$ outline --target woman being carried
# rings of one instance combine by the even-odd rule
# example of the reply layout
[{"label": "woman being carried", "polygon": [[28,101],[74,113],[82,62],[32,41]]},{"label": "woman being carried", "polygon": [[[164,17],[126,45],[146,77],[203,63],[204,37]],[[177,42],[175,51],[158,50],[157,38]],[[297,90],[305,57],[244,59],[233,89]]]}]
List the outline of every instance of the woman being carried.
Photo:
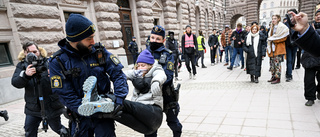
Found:
[{"label": "woman being carried", "polygon": [[[160,126],[162,122],[163,114],[163,100],[161,87],[167,78],[165,73],[161,65],[156,61],[148,50],[143,50],[140,54],[137,59],[137,63],[133,70],[125,71],[128,80],[132,81],[134,87],[133,94],[131,101],[128,100],[124,100],[122,108],[122,112],[119,117],[113,118],[117,121],[131,128],[136,131],[147,135],[152,133],[156,131]],[[79,114],[86,116],[89,116],[98,114],[102,114],[102,118],[109,118],[108,114],[113,113],[116,109],[114,105],[114,101],[112,101],[108,98],[100,97],[95,89],[96,86],[95,82],[97,78],[90,76],[85,82],[83,86],[84,94],[85,94],[82,103],[78,109]]]}]

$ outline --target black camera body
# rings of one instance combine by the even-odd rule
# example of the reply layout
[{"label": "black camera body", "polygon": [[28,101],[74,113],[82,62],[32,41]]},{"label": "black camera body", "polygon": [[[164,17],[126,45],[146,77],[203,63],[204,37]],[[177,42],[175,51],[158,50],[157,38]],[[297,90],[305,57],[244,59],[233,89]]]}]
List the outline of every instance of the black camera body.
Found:
[{"label": "black camera body", "polygon": [[39,73],[41,73],[47,71],[48,68],[47,67],[45,63],[46,62],[40,59],[38,59],[38,57],[33,53],[28,53],[26,57],[26,60],[29,65],[32,64],[32,67],[36,68],[36,72]]}]

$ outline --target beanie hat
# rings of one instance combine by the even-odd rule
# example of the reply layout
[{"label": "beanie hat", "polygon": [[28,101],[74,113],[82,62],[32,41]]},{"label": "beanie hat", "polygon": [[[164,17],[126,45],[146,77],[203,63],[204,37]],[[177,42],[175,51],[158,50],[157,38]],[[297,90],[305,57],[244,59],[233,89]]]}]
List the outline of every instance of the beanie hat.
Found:
[{"label": "beanie hat", "polygon": [[185,29],[186,28],[188,28],[188,27],[192,28],[191,25],[186,25]]},{"label": "beanie hat", "polygon": [[73,42],[77,42],[82,40],[88,37],[94,33],[95,31],[95,27],[93,23],[88,19],[82,15],[78,14],[71,14],[68,19],[66,25],[66,30],[67,40]]},{"label": "beanie hat", "polygon": [[174,35],[174,32],[173,31],[169,31],[168,33],[169,35],[172,34]]},{"label": "beanie hat", "polygon": [[165,37],[165,30],[162,26],[158,25],[157,25],[155,26],[154,26],[151,32],[151,34],[154,34],[162,36],[164,39]]},{"label": "beanie hat", "polygon": [[145,49],[147,50],[143,50],[138,57],[136,63],[141,63],[154,64],[155,60],[154,62],[154,57],[152,55],[149,50]]},{"label": "beanie hat", "polygon": [[316,15],[319,11],[320,13],[320,9],[318,9],[315,14]]}]

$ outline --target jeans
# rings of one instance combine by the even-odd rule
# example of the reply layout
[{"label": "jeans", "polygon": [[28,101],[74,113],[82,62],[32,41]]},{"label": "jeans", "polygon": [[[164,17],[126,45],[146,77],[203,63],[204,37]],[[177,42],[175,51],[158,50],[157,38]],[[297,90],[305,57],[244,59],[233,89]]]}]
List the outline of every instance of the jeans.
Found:
[{"label": "jeans", "polygon": [[163,117],[163,113],[161,108],[159,106],[153,105],[148,105],[137,102],[130,101],[128,100],[124,100],[123,103],[123,113],[121,114],[121,118],[115,120],[129,127],[138,132],[145,134],[151,134],[155,132],[160,126],[162,122]]},{"label": "jeans", "polygon": [[288,78],[292,78],[292,73],[293,63],[295,59],[297,50],[297,49],[296,45],[295,47],[286,46],[286,56],[287,60],[286,65],[286,77]]},{"label": "jeans", "polygon": [[234,66],[238,66],[236,67],[240,66],[240,54],[237,54],[234,62]]},{"label": "jeans", "polygon": [[212,51],[210,48],[210,53],[211,63],[215,63],[215,57],[217,48],[213,48]]},{"label": "jeans", "polygon": [[175,77],[178,77],[178,68],[179,58],[179,54],[173,54],[174,58],[174,62],[175,60],[174,65]]},{"label": "jeans", "polygon": [[192,67],[193,75],[196,75],[196,69],[195,64],[196,66],[195,61],[195,57],[194,53],[190,53],[192,54],[185,54],[184,56],[187,69],[189,73],[191,73],[190,62],[191,62]]},{"label": "jeans", "polygon": [[204,61],[203,63],[204,57],[204,50],[197,52],[199,53],[196,60],[196,64],[198,64],[198,60],[200,59],[201,56],[201,63],[203,67],[204,65]]},{"label": "jeans", "polygon": [[[37,137],[38,129],[39,126],[42,121],[42,119],[43,118],[34,116],[28,115],[26,115],[25,122],[25,127],[24,125],[25,132],[25,136],[28,137]],[[61,126],[61,120],[60,116],[56,116],[58,117],[48,119],[48,124],[53,131],[60,135],[60,129],[65,128],[62,124]]]},{"label": "jeans", "polygon": [[[226,63],[228,63],[229,61],[229,56],[230,54],[230,63],[232,58],[233,52],[233,47],[229,46],[226,46],[224,50],[225,50],[225,55]],[[229,54],[228,53],[229,50]]]},{"label": "jeans", "polygon": [[230,67],[232,68],[234,64],[236,57],[239,52],[240,55],[241,65],[244,66],[244,63],[243,50],[242,48],[233,48],[233,54]]}]

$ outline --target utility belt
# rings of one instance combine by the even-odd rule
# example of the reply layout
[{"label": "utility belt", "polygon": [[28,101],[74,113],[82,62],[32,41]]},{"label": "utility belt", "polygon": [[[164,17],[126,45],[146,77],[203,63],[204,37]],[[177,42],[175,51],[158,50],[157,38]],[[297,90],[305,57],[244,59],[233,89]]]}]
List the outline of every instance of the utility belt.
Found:
[{"label": "utility belt", "polygon": [[177,101],[175,102],[171,102],[165,105],[164,108],[164,112],[167,113],[169,109],[173,109],[177,107],[178,106],[178,102]]}]

